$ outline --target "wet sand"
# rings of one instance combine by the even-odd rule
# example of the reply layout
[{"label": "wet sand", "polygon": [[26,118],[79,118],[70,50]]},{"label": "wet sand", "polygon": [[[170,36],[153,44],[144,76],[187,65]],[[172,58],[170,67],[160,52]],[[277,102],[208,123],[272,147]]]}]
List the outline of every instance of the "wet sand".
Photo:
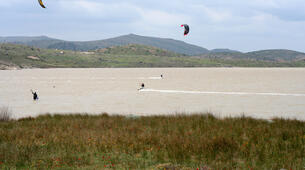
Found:
[{"label": "wet sand", "polygon": [[[98,114],[104,112],[112,114],[122,114],[145,115],[186,113],[211,112],[218,116],[239,116],[243,114],[251,117],[269,119],[273,117],[296,118],[305,121],[305,68],[299,68],[128,68],[124,69],[112,68],[105,69],[39,69],[0,71],[0,106],[8,106],[14,114],[15,118],[25,117],[48,113],[83,113]],[[31,89],[38,92],[39,100],[35,102],[32,98]],[[145,83],[145,90],[138,91],[141,83]],[[159,77],[162,73],[164,78]]]}]

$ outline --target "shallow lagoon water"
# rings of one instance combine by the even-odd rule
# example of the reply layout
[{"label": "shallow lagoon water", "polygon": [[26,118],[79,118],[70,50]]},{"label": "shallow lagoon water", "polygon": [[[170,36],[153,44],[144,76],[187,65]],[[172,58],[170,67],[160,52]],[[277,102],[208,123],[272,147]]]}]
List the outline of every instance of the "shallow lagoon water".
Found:
[{"label": "shallow lagoon water", "polygon": [[[107,68],[103,69],[35,69],[4,71],[0,71],[0,106],[8,106],[12,111],[15,118],[19,118],[48,113],[82,113],[97,114],[105,112],[111,114],[154,115],[165,114],[210,112],[220,117],[244,115],[258,118],[270,119],[274,117],[295,118],[305,121],[305,68],[300,68]],[[35,103],[32,99],[31,89],[38,92],[39,98]],[[138,91],[141,83],[145,83],[145,89]],[[164,78],[159,77],[162,73]]]}]

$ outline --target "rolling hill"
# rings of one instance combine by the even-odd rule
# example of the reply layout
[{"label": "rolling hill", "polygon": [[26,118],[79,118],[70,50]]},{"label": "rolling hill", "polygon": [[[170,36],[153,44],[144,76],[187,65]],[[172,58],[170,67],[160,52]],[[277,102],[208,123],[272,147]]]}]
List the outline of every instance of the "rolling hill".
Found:
[{"label": "rolling hill", "polygon": [[305,53],[303,53],[295,51],[279,49],[274,49],[276,50],[268,50],[256,51],[247,53],[235,52],[225,52],[209,53],[200,55],[199,57],[203,58],[218,59],[232,60],[237,59],[241,59],[262,61],[279,62],[295,62],[305,60]]},{"label": "rolling hill", "polygon": [[131,44],[138,44],[142,45],[151,46],[167,50],[177,53],[189,55],[197,55],[207,53],[210,51],[206,49],[195,45],[185,43],[185,42],[172,39],[161,38],[141,36],[133,34],[128,34],[130,35],[125,35],[113,38],[103,40],[91,41],[67,41],[50,38],[45,36],[33,37],[0,37],[0,42],[5,43],[9,43],[20,44],[37,47],[37,48],[58,49],[64,50],[83,51],[90,51],[110,47],[115,46],[119,46]]},{"label": "rolling hill", "polygon": [[[183,59],[179,56],[183,56],[183,55],[164,50],[159,48],[134,44],[123,46],[110,47],[89,52],[74,51],[68,50],[43,49],[22,45],[14,44],[0,43],[0,69],[9,69],[32,68],[71,68],[75,67],[80,68],[122,67],[157,67],[178,66],[176,67],[190,66],[187,58]],[[192,62],[196,62],[197,60]]]},{"label": "rolling hill", "polygon": [[117,55],[145,55],[158,56],[175,57],[184,56],[184,55],[176,53],[158,48],[152,46],[148,46],[135,44],[128,44],[130,45],[118,46],[114,46],[106,48],[96,50],[95,52],[99,53]]},{"label": "rolling hill", "polygon": [[211,52],[209,53],[241,53],[239,51],[227,49],[214,49],[209,51]]},{"label": "rolling hill", "polygon": [[[51,38],[46,36],[28,37],[24,36],[4,37],[0,37],[0,43],[8,43],[19,44],[38,48],[47,49],[56,49],[60,50],[81,51],[83,52],[88,51],[102,51],[106,49],[106,52],[114,53],[113,49],[107,49],[114,46],[118,53],[118,49],[117,46],[123,46],[132,44],[136,44],[141,45],[146,48],[150,48],[153,47],[158,49],[167,51],[164,55],[158,54],[156,55],[163,56],[167,55],[170,56],[174,56],[178,54],[192,56],[196,56],[201,58],[210,59],[221,59],[225,60],[240,59],[264,61],[278,62],[282,62],[301,61],[305,59],[305,53],[295,51],[279,49],[269,50],[256,51],[247,53],[241,53],[241,52],[228,49],[220,49],[208,50],[204,48],[173,39],[159,38],[153,37],[141,36],[133,34],[131,34],[103,40],[91,41],[67,41]],[[144,51],[153,49],[146,49],[142,48],[142,51],[132,51],[129,47],[127,54],[133,54],[137,55],[142,54],[147,55],[150,54]],[[172,54],[168,53],[172,51]]]},{"label": "rolling hill", "polygon": [[265,51],[253,52],[249,54],[237,53],[220,53],[208,54],[205,56],[188,56],[181,54],[174,53],[169,51],[154,47],[134,44],[104,48],[88,52],[65,50],[47,49],[43,49],[22,45],[0,43],[0,69],[42,68],[107,68],[118,67],[122,68],[135,67],[305,67],[305,59],[301,57],[305,54],[291,51],[287,52],[286,51],[280,52],[292,55],[288,57],[285,55],[279,57],[275,60],[273,56],[270,57],[270,53]]},{"label": "rolling hill", "polygon": [[247,58],[254,58],[257,60],[264,60],[281,62],[282,61],[294,61],[305,60],[305,53],[297,52],[297,51],[278,49],[280,50],[265,50],[252,52],[246,53]]}]

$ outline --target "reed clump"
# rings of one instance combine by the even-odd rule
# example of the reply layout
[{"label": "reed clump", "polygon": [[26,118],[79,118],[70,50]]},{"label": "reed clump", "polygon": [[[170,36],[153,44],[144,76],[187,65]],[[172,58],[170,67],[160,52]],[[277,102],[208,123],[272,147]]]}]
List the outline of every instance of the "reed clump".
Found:
[{"label": "reed clump", "polygon": [[8,108],[10,107],[6,107],[2,106],[4,107],[0,107],[0,122],[5,122],[11,120],[12,117],[12,113],[10,109]]},{"label": "reed clump", "polygon": [[0,123],[0,168],[28,168],[45,169],[56,168],[71,169],[80,168],[84,169],[105,168],[123,169],[127,168],[136,169],[244,169],[282,169],[302,169],[305,165],[305,122],[295,120],[273,119],[272,121],[260,120],[245,117],[220,119],[208,114],[164,116],[136,117],[112,116],[105,114],[99,116],[79,115],[48,115]]}]

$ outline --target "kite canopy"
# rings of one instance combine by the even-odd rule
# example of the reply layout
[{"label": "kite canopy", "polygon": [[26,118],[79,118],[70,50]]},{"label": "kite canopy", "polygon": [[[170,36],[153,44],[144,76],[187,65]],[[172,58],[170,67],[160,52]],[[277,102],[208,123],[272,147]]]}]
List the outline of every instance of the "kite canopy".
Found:
[{"label": "kite canopy", "polygon": [[186,36],[189,32],[189,26],[186,24],[182,24],[184,25],[181,25],[182,28],[183,26],[185,30],[184,31],[184,35]]},{"label": "kite canopy", "polygon": [[46,8],[43,3],[42,0],[38,0],[39,3],[42,8]]}]

